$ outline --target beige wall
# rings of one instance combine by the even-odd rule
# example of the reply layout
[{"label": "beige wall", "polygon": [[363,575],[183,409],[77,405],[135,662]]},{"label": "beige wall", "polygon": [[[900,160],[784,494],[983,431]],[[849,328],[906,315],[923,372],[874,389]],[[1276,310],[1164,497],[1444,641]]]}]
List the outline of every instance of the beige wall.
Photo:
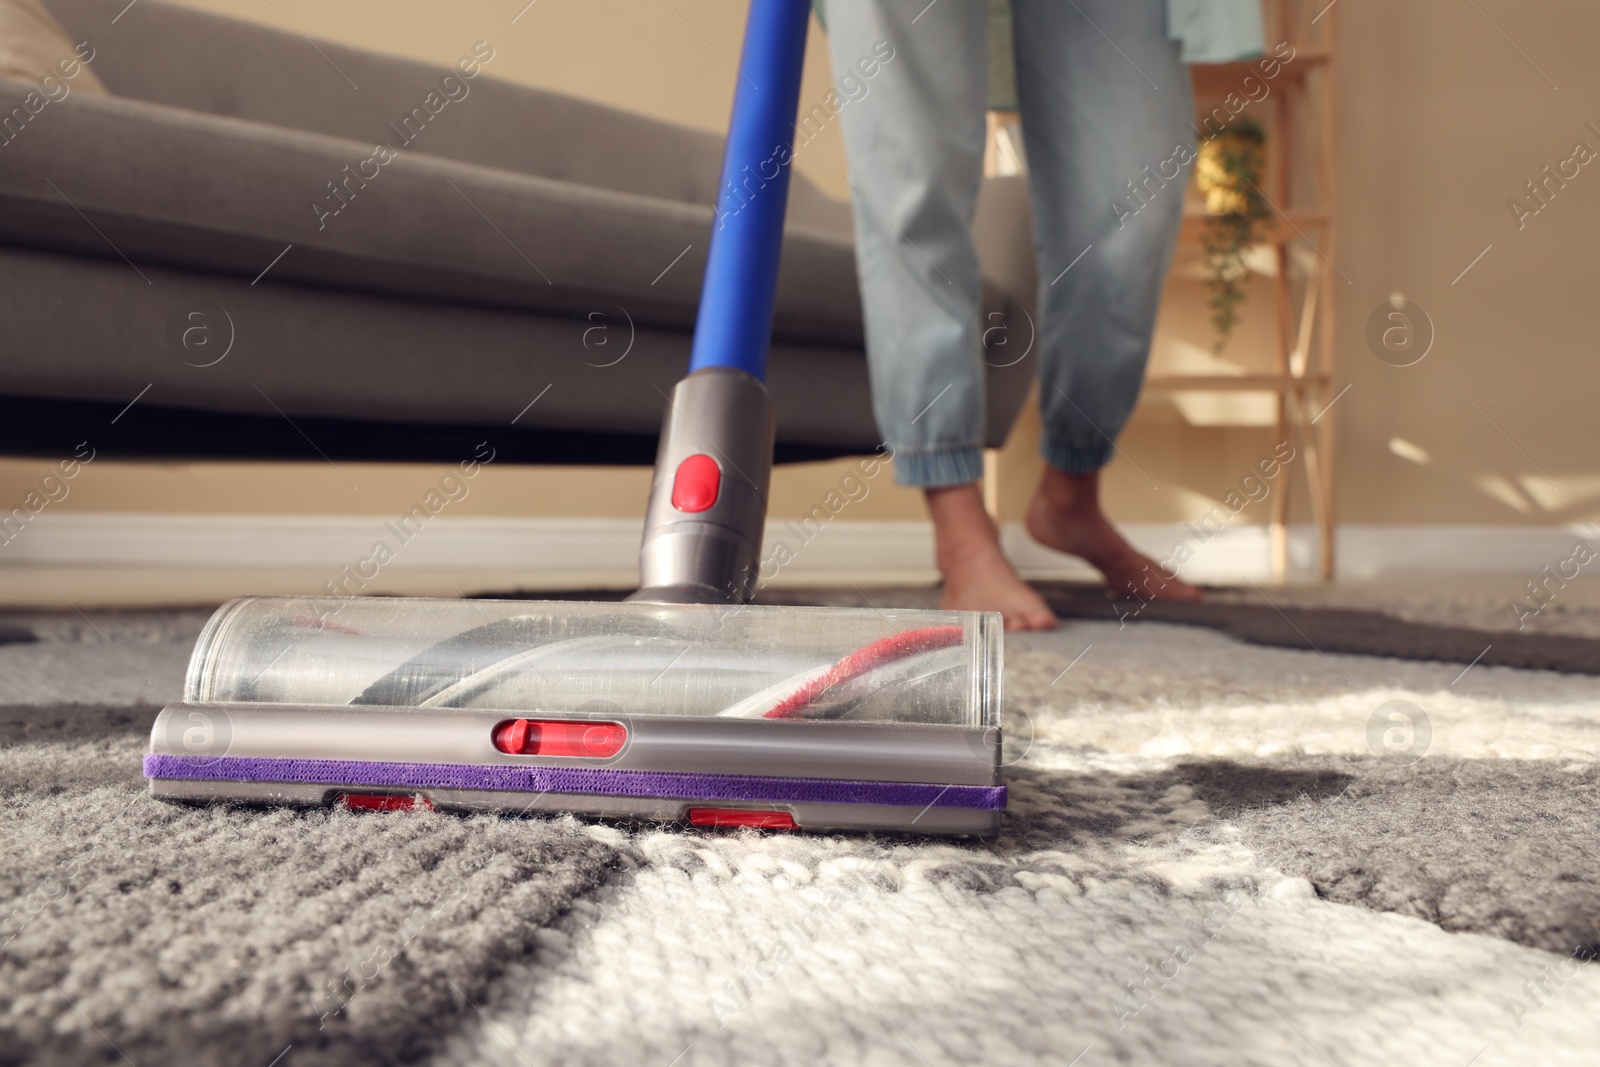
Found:
[{"label": "beige wall", "polygon": [[[1600,69],[1588,54],[1600,33],[1600,9],[1585,0],[1546,0],[1533,19],[1509,0],[1480,0],[1481,12],[1451,0],[1342,0],[1340,206],[1339,377],[1352,387],[1339,403],[1341,518],[1366,523],[1552,523],[1600,516],[1600,436],[1595,414],[1600,372],[1594,353],[1600,163],[1589,165],[1520,233],[1505,203],[1545,166],[1565,158],[1580,137],[1600,151],[1600,137],[1583,124],[1600,118]],[[512,25],[523,0],[361,0],[188,0],[199,6],[321,37],[447,64],[480,37],[498,48],[493,75],[588,97],[703,129],[721,129],[730,104],[744,8],[722,0],[538,0]],[[349,465],[358,494],[325,464],[134,465],[100,462],[80,476],[61,511],[387,513],[407,507],[438,472],[429,467]],[[1129,521],[1193,516],[1223,494],[1270,445],[1251,401],[1149,401],[1138,410],[1106,483],[1114,514]],[[642,507],[647,471],[490,469],[460,514],[632,515]],[[1422,304],[1432,316],[1438,338],[1424,362],[1401,370],[1378,362],[1363,343],[1367,314],[1396,289]],[[1186,369],[1209,342],[1201,289],[1180,267],[1169,287],[1155,359],[1166,370]],[[837,478],[839,468],[826,464],[783,469],[777,479],[774,516],[803,514]],[[844,161],[835,127],[799,155],[798,167],[827,191],[844,192]],[[1005,460],[1006,511],[1017,515],[1035,469],[1026,422]],[[917,495],[881,484],[848,518],[920,518]],[[36,461],[0,460],[0,500],[19,498],[45,468]],[[825,44],[813,26],[803,100],[820,99],[828,80]],[[1265,335],[1268,294],[1261,289],[1245,308],[1244,338]],[[1451,281],[1490,243],[1490,252],[1455,285]],[[1390,450],[1397,437],[1401,450],[1429,457],[1424,465]]]},{"label": "beige wall", "polygon": [[[1506,203],[1545,166],[1566,158],[1579,138],[1600,151],[1600,136],[1583,124],[1600,118],[1600,71],[1590,47],[1600,34],[1600,6],[1580,0],[1526,4],[1479,2],[1484,14],[1445,0],[1341,3],[1350,54],[1343,79],[1342,250],[1337,259],[1351,283],[1342,287],[1343,374],[1354,386],[1340,408],[1345,458],[1341,489],[1349,518],[1370,521],[1553,522],[1600,516],[1600,437],[1594,406],[1600,394],[1600,363],[1595,358],[1595,290],[1600,271],[1600,160],[1590,165],[1520,232]],[[1395,370],[1373,359],[1361,340],[1368,313],[1396,288],[1427,308],[1438,330],[1434,350],[1416,367]],[[1396,436],[1415,443],[1433,457],[1424,467],[1389,451]],[[1451,282],[1490,244],[1493,249],[1457,283]]]}]

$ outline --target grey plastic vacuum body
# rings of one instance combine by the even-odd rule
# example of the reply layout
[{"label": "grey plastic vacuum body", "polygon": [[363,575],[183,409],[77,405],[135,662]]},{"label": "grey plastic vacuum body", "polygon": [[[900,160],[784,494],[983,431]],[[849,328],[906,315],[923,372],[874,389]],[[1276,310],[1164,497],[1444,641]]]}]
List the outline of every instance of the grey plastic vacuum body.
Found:
[{"label": "grey plastic vacuum body", "polygon": [[[198,714],[228,723],[230,759],[307,760],[415,766],[451,765],[514,771],[533,769],[567,770],[592,764],[607,771],[634,771],[658,793],[660,780],[707,790],[707,783],[733,784],[748,796],[675,796],[557,791],[535,775],[508,788],[433,785],[412,787],[372,781],[265,781],[152,779],[151,795],[168,799],[318,806],[335,803],[535,814],[571,812],[593,816],[718,825],[748,825],[824,831],[896,830],[934,835],[989,836],[996,830],[994,767],[998,732],[880,723],[746,723],[640,716],[594,720],[625,725],[628,741],[616,756],[601,759],[517,757],[495,749],[490,736],[506,713],[485,709],[331,708],[322,706],[175,704],[163,710],[153,735],[152,754],[185,757],[182,736]],[[794,784],[803,782],[818,794],[832,788],[848,801],[771,799],[773,794],[805,792]],[[764,796],[755,778],[783,784]],[[362,804],[382,797],[405,803]],[[748,818],[759,813],[782,821]]]}]

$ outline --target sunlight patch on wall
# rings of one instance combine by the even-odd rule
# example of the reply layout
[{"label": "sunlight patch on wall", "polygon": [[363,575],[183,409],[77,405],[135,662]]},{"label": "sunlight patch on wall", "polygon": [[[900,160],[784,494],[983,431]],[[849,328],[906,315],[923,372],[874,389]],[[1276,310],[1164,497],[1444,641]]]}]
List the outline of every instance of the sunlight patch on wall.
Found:
[{"label": "sunlight patch on wall", "polygon": [[1389,451],[1399,457],[1424,466],[1428,465],[1433,461],[1430,453],[1419,445],[1399,437],[1392,437],[1388,444]]},{"label": "sunlight patch on wall", "polygon": [[1540,475],[1524,475],[1519,480],[1523,491],[1541,507],[1549,511],[1563,510],[1586,503],[1600,506],[1600,475],[1586,474],[1554,477],[1548,480]]},{"label": "sunlight patch on wall", "polygon": [[1477,477],[1475,484],[1485,494],[1524,515],[1531,515],[1535,510],[1533,505],[1508,478],[1497,475]]}]

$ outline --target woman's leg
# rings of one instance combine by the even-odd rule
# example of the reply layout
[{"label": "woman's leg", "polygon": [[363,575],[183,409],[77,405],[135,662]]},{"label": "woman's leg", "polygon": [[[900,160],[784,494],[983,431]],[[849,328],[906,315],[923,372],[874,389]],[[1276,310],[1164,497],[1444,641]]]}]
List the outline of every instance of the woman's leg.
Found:
[{"label": "woman's leg", "polygon": [[929,5],[897,0],[846,0],[827,5],[830,51],[836,76],[876,65],[874,77],[855,79],[866,91],[840,108],[853,185],[856,241],[875,415],[894,456],[896,480],[924,489],[935,528],[946,607],[1001,611],[1013,629],[1052,626],[1055,617],[1005,560],[975,482],[981,477],[984,428],[983,377],[976,322],[980,288],[978,258],[970,234],[982,166],[986,85],[985,5],[979,0],[945,0]]},{"label": "woman's leg", "polygon": [[1099,506],[1099,471],[1109,462],[1139,393],[1163,287],[1181,222],[1183,191],[1194,158],[1189,78],[1176,42],[1167,37],[1166,0],[1013,0],[1018,92],[1030,178],[1036,249],[1040,270],[1040,405],[1045,430],[1040,449],[1049,467],[1028,512],[1028,529],[1043,544],[1087,559],[1118,592],[1188,599],[1200,594],[1134,550],[1113,528]]}]

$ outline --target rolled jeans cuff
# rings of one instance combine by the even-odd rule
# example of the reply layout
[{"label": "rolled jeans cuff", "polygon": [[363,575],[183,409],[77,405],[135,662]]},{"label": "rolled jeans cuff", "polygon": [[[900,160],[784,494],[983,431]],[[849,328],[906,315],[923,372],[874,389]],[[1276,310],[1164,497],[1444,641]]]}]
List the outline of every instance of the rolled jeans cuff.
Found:
[{"label": "rolled jeans cuff", "polygon": [[1040,454],[1051,467],[1068,474],[1088,474],[1099,470],[1110,462],[1115,448],[1114,442],[1107,440],[1098,445],[1088,448],[1072,445],[1046,435],[1041,437]]},{"label": "rolled jeans cuff", "polygon": [[895,450],[893,459],[895,478],[898,484],[925,489],[942,488],[979,482],[983,473],[983,454],[980,446],[973,445],[927,451]]}]

